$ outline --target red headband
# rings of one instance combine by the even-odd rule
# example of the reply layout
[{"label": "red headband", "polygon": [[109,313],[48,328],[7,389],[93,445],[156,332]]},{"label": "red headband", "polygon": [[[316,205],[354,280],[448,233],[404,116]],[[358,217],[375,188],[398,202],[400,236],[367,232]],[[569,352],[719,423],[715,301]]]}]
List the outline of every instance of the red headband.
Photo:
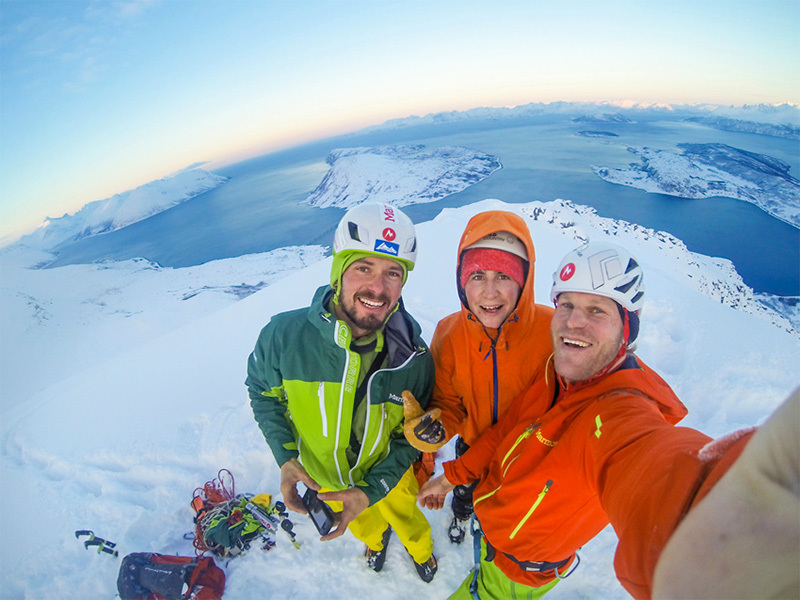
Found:
[{"label": "red headband", "polygon": [[468,278],[473,272],[481,270],[490,270],[504,273],[516,281],[522,289],[524,282],[524,275],[523,260],[518,256],[505,251],[488,248],[473,248],[465,251],[461,263],[460,283],[463,288]]}]

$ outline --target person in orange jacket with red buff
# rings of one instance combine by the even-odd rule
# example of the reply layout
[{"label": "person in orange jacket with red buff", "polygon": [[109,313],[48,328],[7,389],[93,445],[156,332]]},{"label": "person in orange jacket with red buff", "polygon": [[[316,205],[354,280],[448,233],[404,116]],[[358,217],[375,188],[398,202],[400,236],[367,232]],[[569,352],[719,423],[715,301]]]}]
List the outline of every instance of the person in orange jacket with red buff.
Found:
[{"label": "person in orange jacket with red buff", "polygon": [[[479,437],[462,457],[444,464],[444,475],[428,482],[417,496],[421,506],[441,508],[445,495],[456,486],[480,480],[474,492],[474,509],[483,531],[481,562],[450,598],[540,598],[578,566],[577,550],[611,522],[620,539],[614,564],[619,580],[634,597],[647,599],[651,595],[653,574],[659,554],[689,507],[726,471],[750,437],[749,431],[718,441],[713,455],[700,455],[711,438],[695,430],[675,426],[688,412],[666,382],[632,352],[644,298],[643,271],[634,257],[622,247],[605,243],[588,243],[567,254],[556,271],[550,297],[556,306],[551,325],[553,356],[542,376],[518,398],[499,422]],[[543,415],[539,408],[543,397],[554,404]]]},{"label": "person in orange jacket with red buff", "polygon": [[[535,248],[527,225],[519,215],[506,211],[493,210],[477,214],[470,219],[459,242],[456,275],[457,292],[462,304],[461,310],[446,317],[437,325],[431,344],[435,367],[435,385],[432,399],[425,417],[420,409],[418,419],[407,419],[407,438],[410,444],[424,451],[436,450],[457,434],[456,456],[463,454],[482,432],[498,421],[518,395],[531,385],[552,352],[549,330],[553,308],[534,303],[534,282]],[[452,543],[460,543],[464,538],[467,524],[472,512],[472,484],[455,488],[451,505],[453,513],[449,533]],[[542,413],[549,407],[549,399],[539,406]],[[414,434],[415,425],[422,424]]]}]

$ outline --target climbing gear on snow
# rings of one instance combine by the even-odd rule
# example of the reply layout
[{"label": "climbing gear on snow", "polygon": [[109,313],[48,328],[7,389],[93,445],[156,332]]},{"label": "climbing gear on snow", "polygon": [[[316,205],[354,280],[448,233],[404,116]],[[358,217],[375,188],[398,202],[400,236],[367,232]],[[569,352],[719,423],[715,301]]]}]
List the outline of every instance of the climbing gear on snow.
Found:
[{"label": "climbing gear on snow", "polygon": [[388,526],[382,535],[382,543],[383,545],[381,550],[375,551],[367,547],[365,554],[368,565],[371,569],[377,572],[381,571],[385,562],[387,549],[391,538],[392,530],[391,526]]},{"label": "climbing gear on snow", "polygon": [[295,538],[292,522],[288,518],[283,502],[271,503],[273,497],[269,494],[260,494],[256,496],[235,493],[235,485],[233,476],[229,470],[221,468],[216,479],[208,482],[195,490],[191,505],[194,510],[196,527],[193,542],[199,556],[208,551],[222,557],[234,557],[248,549],[253,541],[260,536],[263,541],[262,549],[268,550],[275,546],[274,537],[279,529],[284,530],[289,536],[296,548],[300,547]]},{"label": "climbing gear on snow", "polygon": [[84,541],[85,548],[87,549],[91,546],[97,546],[97,552],[100,553],[105,552],[117,558],[119,552],[115,549],[116,543],[95,536],[92,530],[77,530],[75,532],[75,536],[78,540],[82,536],[89,536],[89,539]]},{"label": "climbing gear on snow", "polygon": [[143,552],[129,554],[123,558],[118,577],[117,584],[119,595],[122,600],[148,600],[152,599],[175,600],[220,600],[224,592],[225,582],[225,574],[214,562],[211,557],[189,557],[162,555],[156,553]]}]

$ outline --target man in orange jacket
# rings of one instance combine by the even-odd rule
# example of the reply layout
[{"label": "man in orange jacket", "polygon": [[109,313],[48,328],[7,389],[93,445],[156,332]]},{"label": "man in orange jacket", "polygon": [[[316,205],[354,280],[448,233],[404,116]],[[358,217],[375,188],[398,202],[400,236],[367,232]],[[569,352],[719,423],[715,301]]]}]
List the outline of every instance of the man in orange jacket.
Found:
[{"label": "man in orange jacket", "polygon": [[[483,531],[481,563],[451,598],[540,598],[578,565],[577,550],[611,522],[620,539],[614,565],[621,583],[635,598],[651,596],[653,573],[659,554],[685,513],[729,467],[751,435],[747,432],[717,442],[712,454],[700,452],[712,439],[696,430],[674,427],[688,412],[668,385],[632,352],[644,296],[643,273],[637,261],[624,249],[613,244],[590,243],[568,253],[555,273],[551,295],[556,307],[551,326],[553,357],[544,372],[495,425],[486,431],[461,458],[444,464],[444,475],[428,482],[417,496],[422,506],[441,508],[445,494],[458,485],[480,480],[474,492],[474,507]],[[539,407],[543,397],[554,402],[543,416]]]},{"label": "man in orange jacket", "polygon": [[[436,450],[457,434],[456,456],[463,454],[482,432],[498,421],[518,395],[530,386],[537,375],[544,372],[544,366],[552,351],[549,331],[553,308],[534,303],[534,280],[535,248],[525,220],[515,213],[497,210],[480,213],[470,219],[459,242],[456,272],[456,288],[463,307],[459,311],[441,319],[430,343],[435,366],[435,387],[425,422],[422,427],[415,428],[425,417],[408,420],[406,429],[409,443],[422,451]],[[451,505],[453,516],[449,530],[452,543],[463,542],[467,523],[472,513],[472,485],[456,486]],[[549,406],[549,399],[543,397],[539,407],[542,414]]]}]

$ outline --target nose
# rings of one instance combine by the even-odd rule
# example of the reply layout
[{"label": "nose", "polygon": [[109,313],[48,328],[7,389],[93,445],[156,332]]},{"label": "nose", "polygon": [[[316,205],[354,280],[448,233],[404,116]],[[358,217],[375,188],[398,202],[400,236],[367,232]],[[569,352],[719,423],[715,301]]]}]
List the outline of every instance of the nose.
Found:
[{"label": "nose", "polygon": [[568,312],[565,320],[565,324],[569,327],[573,329],[578,329],[582,327],[586,324],[587,319],[586,315],[583,310],[578,308],[574,308]]},{"label": "nose", "polygon": [[486,280],[486,284],[484,290],[485,295],[490,298],[496,296],[498,293],[498,288],[497,281],[495,277],[488,277]]}]

